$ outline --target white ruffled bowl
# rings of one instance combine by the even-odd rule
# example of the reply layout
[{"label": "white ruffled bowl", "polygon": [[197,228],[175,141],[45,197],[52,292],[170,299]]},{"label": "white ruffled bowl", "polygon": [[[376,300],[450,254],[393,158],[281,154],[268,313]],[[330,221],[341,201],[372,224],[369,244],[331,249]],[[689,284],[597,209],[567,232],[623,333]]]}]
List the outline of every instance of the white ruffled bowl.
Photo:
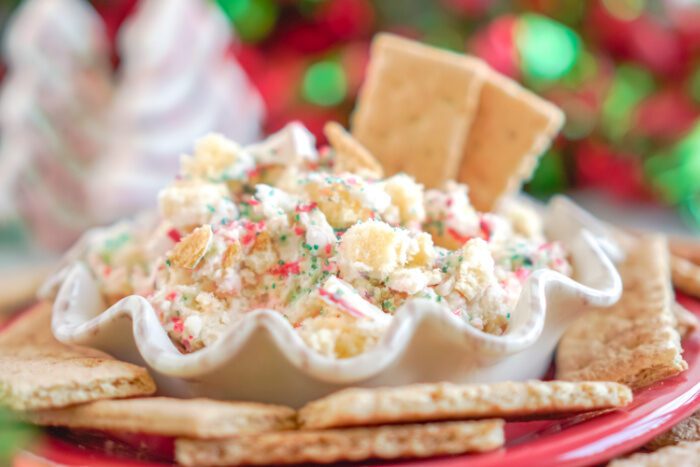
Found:
[{"label": "white ruffled bowl", "polygon": [[[54,298],[52,329],[58,341],[97,348],[125,361],[147,366],[157,382],[160,393],[180,397],[205,396],[220,399],[250,400],[288,404],[295,407],[346,386],[370,387],[434,381],[477,382],[539,378],[548,370],[557,342],[568,325],[589,306],[610,306],[618,300],[622,288],[621,280],[611,260],[619,260],[619,250],[605,236],[605,230],[601,224],[566,198],[556,197],[542,211],[548,239],[560,241],[570,251],[574,272],[572,279],[550,270],[535,271],[526,281],[508,330],[504,335],[498,336],[483,333],[464,322],[436,303],[420,299],[410,301],[398,309],[386,333],[376,347],[354,358],[339,360],[323,356],[308,347],[281,314],[270,310],[254,310],[210,347],[184,355],[173,344],[161,326],[151,305],[141,296],[126,297],[107,309],[94,280],[86,265],[77,259],[48,280],[41,293],[45,298]],[[71,257],[81,257],[80,242]]]}]

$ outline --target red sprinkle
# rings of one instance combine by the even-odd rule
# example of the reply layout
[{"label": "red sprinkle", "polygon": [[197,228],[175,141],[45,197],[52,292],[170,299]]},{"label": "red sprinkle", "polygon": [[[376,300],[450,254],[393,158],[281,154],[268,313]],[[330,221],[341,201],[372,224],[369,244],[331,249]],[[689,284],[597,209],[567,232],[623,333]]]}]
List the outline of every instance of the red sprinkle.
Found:
[{"label": "red sprinkle", "polygon": [[274,275],[278,275],[282,277],[286,277],[292,274],[300,274],[300,270],[299,261],[293,261],[295,262],[290,262],[275,266],[268,271]]},{"label": "red sprinkle", "polygon": [[521,267],[521,268],[516,269],[514,273],[517,279],[522,282],[526,280],[529,276],[531,272],[530,270]]},{"label": "red sprinkle", "polygon": [[105,266],[103,271],[103,275],[106,277],[107,277],[111,274],[112,270],[113,269],[109,266]]},{"label": "red sprinkle", "polygon": [[448,234],[451,236],[460,243],[463,244],[465,243],[473,237],[470,236],[461,234],[452,228],[451,227],[447,229]]},{"label": "red sprinkle", "polygon": [[306,204],[301,204],[297,206],[296,205],[295,211],[299,213],[304,212],[309,212],[316,208],[317,207],[317,203],[313,202]]},{"label": "red sprinkle", "polygon": [[246,246],[250,244],[255,240],[256,236],[254,232],[247,232],[241,239],[241,243]]},{"label": "red sprinkle", "polygon": [[173,330],[177,333],[182,333],[184,329],[184,325],[183,320],[179,317],[174,317],[171,319],[173,323]]},{"label": "red sprinkle", "polygon": [[173,240],[173,242],[177,243],[181,240],[181,236],[180,232],[177,229],[173,228],[167,232],[168,237]]},{"label": "red sprinkle", "polygon": [[332,251],[332,247],[330,243],[326,244],[326,245],[324,250],[327,255],[330,255]]},{"label": "red sprinkle", "polygon": [[260,231],[264,230],[265,226],[265,221],[262,220],[258,222],[249,222],[244,225],[245,229],[249,231]]},{"label": "red sprinkle", "polygon": [[174,301],[177,297],[177,293],[176,291],[172,291],[166,295],[166,300],[170,301]]},{"label": "red sprinkle", "polygon": [[305,232],[304,228],[300,226],[295,226],[294,229],[294,233],[299,236],[303,235]]},{"label": "red sprinkle", "polygon": [[256,167],[246,172],[247,177],[250,178],[254,178],[260,175],[261,171],[260,167]]},{"label": "red sprinkle", "polygon": [[321,296],[326,298],[333,303],[337,305],[344,311],[345,311],[349,314],[358,318],[363,318],[367,316],[361,312],[353,307],[346,301],[336,295],[329,292],[325,289],[319,287],[318,291]]},{"label": "red sprinkle", "polygon": [[480,230],[481,230],[485,240],[489,241],[492,235],[491,228],[490,224],[485,220],[482,218],[480,221]]},{"label": "red sprinkle", "polygon": [[255,206],[260,205],[260,202],[257,200],[253,198],[251,198],[245,202],[251,206]]}]

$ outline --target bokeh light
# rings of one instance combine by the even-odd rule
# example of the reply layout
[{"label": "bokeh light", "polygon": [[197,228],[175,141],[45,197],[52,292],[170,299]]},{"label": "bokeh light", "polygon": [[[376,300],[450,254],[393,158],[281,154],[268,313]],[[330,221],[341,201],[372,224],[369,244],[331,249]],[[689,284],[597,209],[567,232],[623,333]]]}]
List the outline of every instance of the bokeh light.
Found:
[{"label": "bokeh light", "polygon": [[618,141],[627,134],[631,126],[633,109],[654,90],[654,80],[648,70],[629,64],[618,67],[604,103],[601,117],[603,124],[602,129],[612,141]]},{"label": "bokeh light", "polygon": [[273,0],[217,0],[217,2],[226,14],[235,27],[237,33],[244,42],[257,42],[267,37],[274,27],[276,23],[278,15],[278,4]]},{"label": "bokeh light", "polygon": [[526,14],[520,18],[516,32],[516,44],[521,60],[524,76],[533,81],[553,81],[563,77],[574,67],[581,54],[581,41],[576,32],[558,22],[540,15]]},{"label": "bokeh light", "polygon": [[306,100],[314,104],[321,106],[330,106],[335,105],[341,102],[345,99],[347,92],[347,80],[342,66],[338,62],[327,60],[313,63],[307,70],[303,79],[303,95]]}]

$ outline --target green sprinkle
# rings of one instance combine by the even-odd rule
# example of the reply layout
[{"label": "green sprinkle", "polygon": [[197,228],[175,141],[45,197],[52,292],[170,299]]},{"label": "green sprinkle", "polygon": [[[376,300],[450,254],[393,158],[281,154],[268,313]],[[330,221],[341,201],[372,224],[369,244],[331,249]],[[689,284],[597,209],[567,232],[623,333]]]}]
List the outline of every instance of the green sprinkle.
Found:
[{"label": "green sprinkle", "polygon": [[171,265],[171,261],[168,259],[169,260],[165,260],[167,261],[165,262],[168,267],[172,266]]},{"label": "green sprinkle", "polygon": [[507,313],[506,316],[506,317],[508,321],[511,317],[511,313]]},{"label": "green sprinkle", "polygon": [[208,210],[212,213],[216,212],[215,211],[215,209],[213,205],[209,204],[206,205],[206,206]]},{"label": "green sprinkle", "polygon": [[313,244],[313,249],[316,250],[320,249],[319,248],[319,245],[315,244],[314,246]]},{"label": "green sprinkle", "polygon": [[281,235],[280,237],[280,241],[285,242],[287,238],[287,236],[285,235]]}]

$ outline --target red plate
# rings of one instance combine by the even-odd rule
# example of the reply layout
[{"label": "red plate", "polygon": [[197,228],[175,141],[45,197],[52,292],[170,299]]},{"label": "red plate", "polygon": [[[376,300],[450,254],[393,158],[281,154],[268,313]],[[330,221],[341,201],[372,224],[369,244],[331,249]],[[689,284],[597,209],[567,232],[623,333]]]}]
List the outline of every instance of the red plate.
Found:
[{"label": "red plate", "polygon": [[[638,448],[654,437],[682,420],[700,407],[700,333],[696,332],[683,342],[684,357],[689,366],[687,372],[636,392],[634,402],[628,407],[592,418],[586,414],[552,421],[514,422],[506,424],[506,447],[498,451],[485,454],[436,458],[381,465],[420,465],[459,466],[468,461],[470,466],[488,467],[511,465],[551,465],[572,466],[598,464]],[[96,446],[105,446],[104,442],[87,441],[83,439],[66,439],[50,433],[29,452],[22,452],[16,459],[15,467],[45,466],[47,461],[70,465],[89,465],[99,467],[162,465],[157,463],[146,463],[106,454]],[[170,456],[172,452],[171,440],[161,438],[134,436],[126,438],[122,436],[120,441],[132,446],[148,445],[162,456]],[[679,295],[677,300],[700,317],[700,301]],[[120,454],[133,455],[136,450],[122,450]]]}]

